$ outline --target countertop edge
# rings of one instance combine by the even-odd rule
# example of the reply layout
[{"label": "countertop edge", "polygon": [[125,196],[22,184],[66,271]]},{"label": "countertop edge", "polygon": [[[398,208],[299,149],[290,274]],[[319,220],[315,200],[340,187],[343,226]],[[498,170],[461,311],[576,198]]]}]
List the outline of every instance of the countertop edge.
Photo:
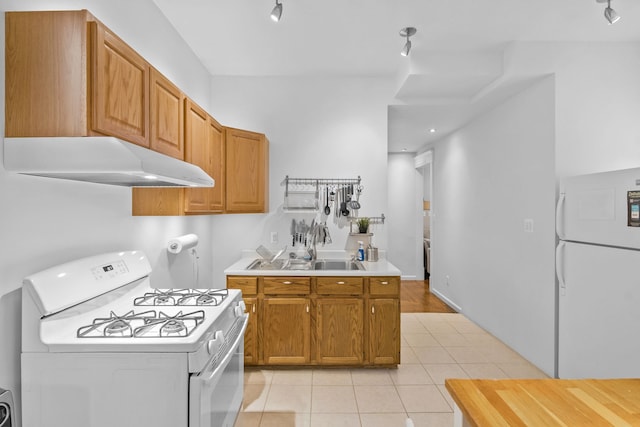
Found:
[{"label": "countertop edge", "polygon": [[257,257],[243,257],[223,271],[226,276],[319,276],[339,276],[343,277],[354,276],[362,277],[371,276],[401,276],[401,271],[396,267],[385,259],[382,259],[376,262],[362,261],[366,270],[247,270],[246,267],[250,265]]}]

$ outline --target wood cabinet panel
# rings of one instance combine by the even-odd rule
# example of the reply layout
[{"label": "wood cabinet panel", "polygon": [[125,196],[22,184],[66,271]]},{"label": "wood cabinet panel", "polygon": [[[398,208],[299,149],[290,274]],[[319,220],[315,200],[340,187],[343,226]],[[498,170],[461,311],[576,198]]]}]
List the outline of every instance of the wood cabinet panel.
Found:
[{"label": "wood cabinet panel", "polygon": [[[211,168],[210,153],[208,115],[205,110],[187,98],[185,102],[185,160],[200,167],[203,171],[207,172]],[[209,209],[209,197],[208,188],[190,188],[185,190],[185,212],[207,212]]]},{"label": "wood cabinet panel", "polygon": [[177,86],[172,83],[159,72],[151,67],[150,82],[150,125],[151,133],[150,146],[153,150],[181,160],[185,159],[184,140],[184,95]]},{"label": "wood cabinet panel", "polygon": [[400,277],[371,277],[369,280],[369,294],[377,296],[400,296]]},{"label": "wood cabinet panel", "polygon": [[264,363],[269,364],[279,365],[288,364],[305,364],[310,362],[310,300],[306,298],[286,298],[270,297],[263,300],[262,334],[263,340]]},{"label": "wood cabinet panel", "polygon": [[339,365],[362,364],[364,356],[363,347],[364,337],[363,300],[359,298],[318,298],[316,305],[316,361],[324,365]]},{"label": "wood cabinet panel", "polygon": [[243,295],[257,295],[257,277],[228,276],[227,279],[227,288],[237,289],[241,290]]},{"label": "wood cabinet panel", "polygon": [[264,294],[275,295],[305,295],[310,293],[310,277],[264,277],[263,282]]},{"label": "wood cabinet panel", "polygon": [[230,128],[226,128],[226,188],[226,211],[230,213],[262,213],[268,211],[268,142],[263,134]]},{"label": "wood cabinet panel", "polygon": [[209,160],[210,164],[208,170],[204,170],[215,180],[215,187],[207,189],[209,197],[209,212],[223,212],[225,207],[226,183],[225,158],[226,147],[224,127],[209,115],[209,141],[210,147]]},{"label": "wood cabinet panel", "polygon": [[243,297],[246,307],[245,312],[249,314],[248,322],[244,338],[244,362],[248,365],[253,365],[257,364],[259,360],[258,353],[258,299],[254,297]]},{"label": "wood cabinet panel", "polygon": [[146,61],[125,43],[105,27],[97,22],[90,22],[91,38],[92,47],[91,52],[91,73],[92,103],[91,126],[93,130],[104,134],[116,136],[145,147],[150,148],[149,125],[149,81],[150,66]]},{"label": "wood cabinet panel", "polygon": [[398,299],[392,298],[387,299],[379,298],[369,300],[368,308],[369,314],[369,353],[370,363],[375,364],[400,364],[400,304]]},{"label": "wood cabinet panel", "polygon": [[317,286],[317,293],[320,295],[362,295],[363,291],[363,278],[359,277],[318,277],[316,282]]},{"label": "wood cabinet panel", "polygon": [[86,11],[72,11],[48,12],[7,12],[5,18],[5,72],[5,137],[46,136],[87,136],[89,132],[88,118],[87,43],[87,21],[90,16]]}]

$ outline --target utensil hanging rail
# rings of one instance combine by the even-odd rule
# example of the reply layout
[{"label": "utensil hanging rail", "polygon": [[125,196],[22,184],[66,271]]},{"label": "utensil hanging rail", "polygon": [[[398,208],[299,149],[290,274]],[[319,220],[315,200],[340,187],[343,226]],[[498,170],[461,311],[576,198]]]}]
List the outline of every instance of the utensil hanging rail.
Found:
[{"label": "utensil hanging rail", "polygon": [[287,175],[284,180],[282,184],[287,187],[290,185],[350,185],[348,184],[361,185],[361,177],[359,176],[356,178],[292,178]]}]

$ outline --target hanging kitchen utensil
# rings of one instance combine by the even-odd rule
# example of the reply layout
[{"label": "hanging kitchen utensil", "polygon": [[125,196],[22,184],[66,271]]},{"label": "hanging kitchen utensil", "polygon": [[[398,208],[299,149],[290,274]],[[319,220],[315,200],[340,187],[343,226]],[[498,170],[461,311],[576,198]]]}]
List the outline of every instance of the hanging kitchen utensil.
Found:
[{"label": "hanging kitchen utensil", "polygon": [[[350,207],[355,210],[360,209],[361,206],[358,200],[359,198],[359,193],[354,200],[353,197],[350,202]],[[351,186],[351,191],[353,196],[353,186]]]},{"label": "hanging kitchen utensil", "polygon": [[348,216],[350,212],[347,207],[347,190],[346,186],[344,187],[343,188],[343,200],[341,204],[341,215],[346,217]]},{"label": "hanging kitchen utensil", "polygon": [[329,190],[328,185],[325,190],[326,194],[326,204],[324,208],[324,213],[325,215],[329,215],[330,214],[329,199]]}]

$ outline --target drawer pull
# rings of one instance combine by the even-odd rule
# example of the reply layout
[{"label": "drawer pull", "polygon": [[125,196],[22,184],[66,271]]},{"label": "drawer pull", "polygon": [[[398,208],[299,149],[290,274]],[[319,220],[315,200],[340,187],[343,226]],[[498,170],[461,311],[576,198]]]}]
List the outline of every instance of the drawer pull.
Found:
[{"label": "drawer pull", "polygon": [[288,285],[293,283],[290,281],[283,281],[283,284]]},{"label": "drawer pull", "polygon": [[346,283],[343,281],[338,281],[337,284],[342,285]]},{"label": "drawer pull", "polygon": [[387,281],[382,281],[381,283],[382,285],[386,285],[390,283]]}]

